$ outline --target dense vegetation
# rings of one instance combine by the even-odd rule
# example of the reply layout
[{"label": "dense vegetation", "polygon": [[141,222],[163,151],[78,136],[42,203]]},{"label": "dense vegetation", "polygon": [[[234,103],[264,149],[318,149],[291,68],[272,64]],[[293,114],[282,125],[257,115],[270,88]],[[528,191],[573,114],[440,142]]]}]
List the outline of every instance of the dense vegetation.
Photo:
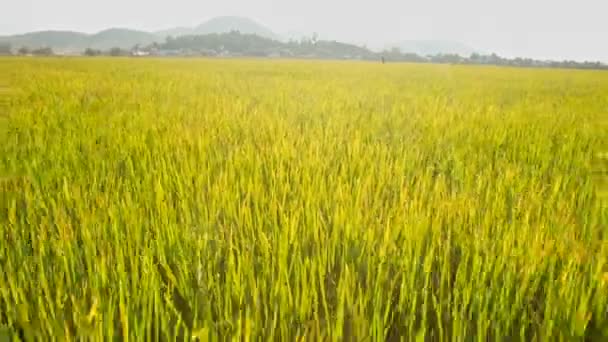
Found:
[{"label": "dense vegetation", "polygon": [[310,40],[292,41],[286,43],[261,37],[253,34],[242,34],[233,30],[233,32],[218,34],[196,35],[183,36],[175,38],[169,37],[165,43],[158,46],[159,49],[176,50],[204,51],[225,52],[229,54],[237,54],[247,56],[267,56],[273,54],[278,54],[291,57],[302,57],[306,56],[320,58],[343,58],[378,59],[378,55],[367,49],[353,45],[332,41],[314,41]]},{"label": "dense vegetation", "polygon": [[379,52],[375,52],[367,48],[341,42],[318,40],[312,38],[296,41],[282,42],[251,34],[242,34],[236,31],[226,33],[201,35],[187,35],[174,38],[168,37],[165,43],[148,45],[141,50],[153,52],[160,50],[179,50],[178,54],[211,55],[265,56],[276,55],[287,57],[333,59],[379,60],[394,62],[438,63],[457,64],[492,65],[523,67],[539,67],[608,70],[608,66],[599,62],[553,61],[542,61],[529,58],[504,58],[495,54],[485,55],[474,53],[469,56],[463,56],[456,54],[437,54],[422,56],[415,53],[403,52],[396,48]]},{"label": "dense vegetation", "polygon": [[[100,56],[196,56],[245,57],[279,57],[288,58],[365,60],[370,61],[484,65],[544,68],[561,68],[599,70],[608,70],[608,65],[595,61],[563,61],[537,60],[530,58],[504,58],[495,54],[485,55],[473,53],[468,56],[451,53],[442,53],[426,55],[402,51],[398,48],[377,52],[361,46],[336,41],[318,40],[316,36],[285,42],[252,33],[242,33],[236,30],[219,33],[195,34],[186,34],[176,37],[168,36],[161,38],[145,32],[121,29],[110,29],[94,35],[79,34],[80,40],[76,40],[73,32],[42,32],[14,37],[0,37],[0,55],[20,55],[49,56],[55,54],[54,47],[60,47],[64,52],[56,52],[62,56],[67,48],[68,55]],[[199,29],[204,32],[211,27],[203,26]],[[23,41],[26,45],[14,45]],[[422,50],[430,48],[422,46]]]},{"label": "dense vegetation", "polygon": [[600,194],[605,161],[608,72],[349,62],[143,59],[30,59],[0,58],[0,74],[5,75],[0,131],[0,328],[25,337],[57,338],[130,336],[134,340],[216,339],[307,340],[465,340],[487,341],[502,338],[530,341],[608,339],[608,212]]}]

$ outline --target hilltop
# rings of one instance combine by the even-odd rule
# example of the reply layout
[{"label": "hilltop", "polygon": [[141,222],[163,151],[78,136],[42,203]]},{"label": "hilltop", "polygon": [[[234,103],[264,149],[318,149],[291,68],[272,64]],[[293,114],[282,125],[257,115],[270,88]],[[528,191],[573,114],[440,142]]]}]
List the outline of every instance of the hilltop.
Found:
[{"label": "hilltop", "polygon": [[213,18],[194,27],[180,27],[159,31],[155,33],[158,36],[164,38],[169,36],[176,37],[188,35],[205,35],[215,33],[227,33],[233,31],[238,31],[244,34],[254,34],[261,37],[270,39],[279,40],[280,36],[268,28],[249,18],[233,16],[223,16]]},{"label": "hilltop", "polygon": [[158,36],[148,32],[119,28],[113,28],[93,34],[69,31],[41,31],[11,36],[0,37],[0,43],[11,44],[14,48],[23,47],[27,47],[32,49],[44,47],[49,47],[59,51],[81,51],[88,48],[101,49],[108,49],[114,47],[125,49],[129,49],[138,44],[143,45],[151,44],[156,41],[161,41]]},{"label": "hilltop", "polygon": [[[155,42],[161,44],[168,38],[228,33],[236,31],[246,35],[255,35],[267,39],[285,42],[292,40],[300,41],[311,36],[301,32],[291,31],[285,34],[278,34],[268,27],[250,18],[234,16],[221,16],[210,19],[192,27],[184,26],[170,28],[153,32],[148,32],[124,28],[112,28],[93,34],[70,31],[58,31],[54,30],[34,32],[18,35],[0,37],[0,44],[9,44],[15,49],[22,47],[33,49],[43,47],[49,47],[59,52],[64,51],[83,51],[87,48],[105,50],[112,48],[130,49],[136,45],[144,46]],[[457,42],[443,41],[405,41],[387,46],[389,49],[395,47],[406,53],[415,53],[422,56],[440,54],[457,54],[463,56],[467,56],[475,50]],[[330,38],[321,34],[323,40],[331,41]]]}]

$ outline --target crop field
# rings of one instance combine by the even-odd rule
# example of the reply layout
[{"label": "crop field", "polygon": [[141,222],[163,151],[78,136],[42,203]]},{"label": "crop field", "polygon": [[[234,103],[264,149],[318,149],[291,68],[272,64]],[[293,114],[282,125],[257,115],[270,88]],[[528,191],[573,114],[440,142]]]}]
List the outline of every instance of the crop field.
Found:
[{"label": "crop field", "polygon": [[79,58],[0,58],[0,336],[47,340],[91,340],[310,341],[537,341],[608,340],[608,218],[606,184],[608,165],[608,72],[327,61]]}]

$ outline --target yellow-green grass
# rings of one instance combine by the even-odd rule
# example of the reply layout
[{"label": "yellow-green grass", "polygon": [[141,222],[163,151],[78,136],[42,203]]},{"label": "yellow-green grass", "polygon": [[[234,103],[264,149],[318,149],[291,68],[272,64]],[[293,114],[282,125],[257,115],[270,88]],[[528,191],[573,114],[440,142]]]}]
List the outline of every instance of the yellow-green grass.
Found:
[{"label": "yellow-green grass", "polygon": [[16,336],[63,339],[124,337],[133,340],[265,340],[269,341],[496,340],[548,341],[608,338],[608,241],[605,185],[608,102],[608,72],[352,62],[236,60],[28,59],[0,58],[4,94],[0,128],[0,326]]}]

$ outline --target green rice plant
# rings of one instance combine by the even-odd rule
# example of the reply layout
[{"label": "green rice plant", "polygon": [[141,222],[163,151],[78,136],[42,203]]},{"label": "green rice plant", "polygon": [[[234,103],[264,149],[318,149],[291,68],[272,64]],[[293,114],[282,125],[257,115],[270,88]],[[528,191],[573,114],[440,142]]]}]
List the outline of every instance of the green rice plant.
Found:
[{"label": "green rice plant", "polygon": [[608,108],[608,73],[597,71],[544,70],[465,66],[269,60],[89,59],[50,59],[0,58],[0,74],[8,76],[0,131],[0,328],[20,339],[230,340],[373,341],[601,340],[608,338],[608,213],[603,196]]}]

